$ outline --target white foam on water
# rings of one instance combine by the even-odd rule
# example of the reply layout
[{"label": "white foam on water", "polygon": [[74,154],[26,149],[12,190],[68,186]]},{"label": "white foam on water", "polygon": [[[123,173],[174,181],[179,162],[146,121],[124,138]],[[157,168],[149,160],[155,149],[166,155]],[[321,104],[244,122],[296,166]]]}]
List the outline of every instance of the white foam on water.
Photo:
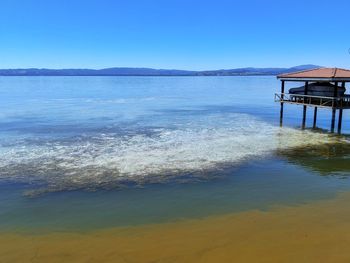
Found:
[{"label": "white foam on water", "polygon": [[48,184],[49,188],[55,190],[85,188],[90,188],[116,183],[127,180],[137,183],[165,180],[171,176],[182,175],[189,172],[194,172],[198,175],[205,171],[218,168],[223,165],[236,165],[244,161],[260,158],[272,153],[277,150],[331,142],[336,139],[329,135],[287,128],[280,128],[247,114],[239,114],[229,113],[193,118],[174,129],[156,129],[151,135],[139,134],[122,135],[114,134],[100,134],[84,140],[78,140],[72,143],[62,143],[56,140],[45,144],[19,144],[9,147],[1,147],[0,152],[0,177],[26,181],[41,180]]}]

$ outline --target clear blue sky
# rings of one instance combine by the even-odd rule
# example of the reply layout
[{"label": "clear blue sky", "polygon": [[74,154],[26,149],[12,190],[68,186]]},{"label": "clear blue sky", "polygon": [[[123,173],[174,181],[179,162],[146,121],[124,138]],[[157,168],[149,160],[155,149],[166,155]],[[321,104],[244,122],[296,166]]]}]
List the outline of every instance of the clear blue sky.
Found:
[{"label": "clear blue sky", "polygon": [[0,0],[0,68],[36,67],[59,68],[100,68],[116,66],[191,69],[216,69],[252,66],[261,67],[277,66],[281,67],[312,63],[327,66],[350,67],[350,55],[347,51],[350,47],[350,1],[296,0],[281,1],[261,0],[200,0],[60,0]]}]

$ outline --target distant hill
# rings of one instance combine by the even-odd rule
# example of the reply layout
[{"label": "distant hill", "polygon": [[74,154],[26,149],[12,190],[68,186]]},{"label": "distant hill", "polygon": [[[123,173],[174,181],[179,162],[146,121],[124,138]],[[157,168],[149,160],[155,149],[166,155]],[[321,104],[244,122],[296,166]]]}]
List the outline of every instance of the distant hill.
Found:
[{"label": "distant hill", "polygon": [[40,69],[36,68],[20,69],[0,69],[0,76],[245,76],[268,75],[276,75],[291,72],[318,68],[321,66],[313,65],[302,65],[290,68],[254,68],[252,67],[222,70],[196,71],[179,70],[169,69],[136,68],[108,68],[96,70],[94,69]]},{"label": "distant hill", "polygon": [[197,72],[197,75],[214,76],[234,76],[241,75],[245,76],[264,75],[278,75],[284,73],[294,72],[299,71],[319,68],[322,66],[312,65],[301,65],[296,67],[288,68],[256,68],[250,67],[246,68],[242,68],[223,70],[205,71]]}]

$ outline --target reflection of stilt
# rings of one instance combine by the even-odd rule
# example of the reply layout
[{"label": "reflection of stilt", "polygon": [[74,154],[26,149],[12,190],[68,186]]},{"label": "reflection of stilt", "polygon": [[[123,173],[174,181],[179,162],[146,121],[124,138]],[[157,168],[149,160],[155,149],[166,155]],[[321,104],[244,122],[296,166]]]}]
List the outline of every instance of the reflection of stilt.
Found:
[{"label": "reflection of stilt", "polygon": [[314,111],[313,125],[313,129],[317,128],[316,127],[317,119],[317,112],[318,108],[316,107],[315,106]]}]

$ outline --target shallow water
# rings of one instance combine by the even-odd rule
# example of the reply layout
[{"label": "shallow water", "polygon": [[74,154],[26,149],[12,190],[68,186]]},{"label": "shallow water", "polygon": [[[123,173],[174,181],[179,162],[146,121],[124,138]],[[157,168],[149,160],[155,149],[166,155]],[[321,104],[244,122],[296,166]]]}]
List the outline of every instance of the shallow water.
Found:
[{"label": "shallow water", "polygon": [[[279,105],[273,102],[273,94],[279,90],[279,82],[273,77],[0,77],[0,229],[4,231],[88,231],[98,228],[172,222],[182,219],[200,218],[228,213],[236,213],[253,209],[268,210],[275,205],[293,205],[331,198],[341,191],[348,191],[350,186],[348,178],[350,170],[348,163],[350,149],[347,136],[333,136],[324,131],[300,130],[301,107],[286,105],[284,127],[279,128]],[[331,112],[320,109],[318,125],[320,129],[329,129]],[[345,114],[343,132],[350,132]]]},{"label": "shallow water", "polygon": [[113,228],[92,231],[88,233],[64,232],[44,233],[32,235],[5,233],[0,236],[0,254],[3,262],[147,262],[313,262],[349,262],[350,258],[349,248],[350,210],[348,206],[350,196],[347,192],[329,200],[324,200],[301,205],[284,207],[276,206],[268,211],[251,210],[244,212],[207,217],[203,219],[189,220],[183,220],[172,223],[144,225],[135,227]]}]

